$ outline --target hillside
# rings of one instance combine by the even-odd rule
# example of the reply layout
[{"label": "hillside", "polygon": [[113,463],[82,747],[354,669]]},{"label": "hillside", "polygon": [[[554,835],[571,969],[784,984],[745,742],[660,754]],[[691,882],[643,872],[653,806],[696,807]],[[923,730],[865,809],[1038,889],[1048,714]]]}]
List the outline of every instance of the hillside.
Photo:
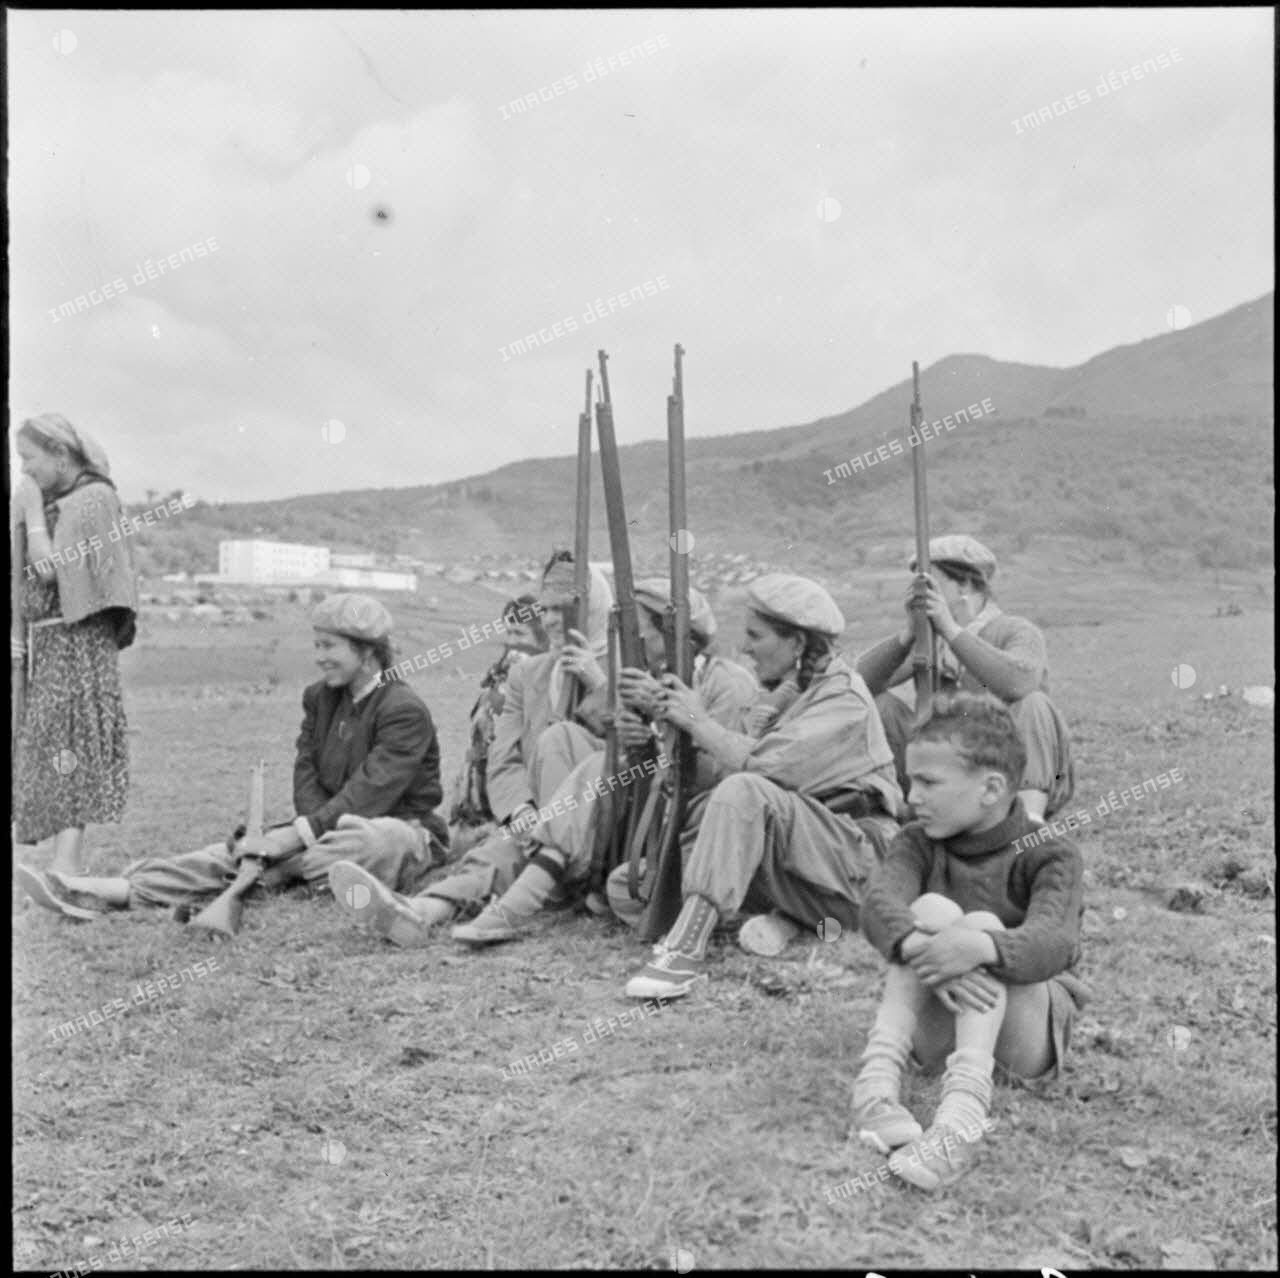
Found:
[{"label": "hillside", "polygon": [[[922,396],[927,422],[986,398],[995,412],[945,434],[927,449],[933,529],[965,527],[991,542],[1002,558],[1025,554],[1051,561],[1065,539],[1084,562],[1128,562],[1158,572],[1226,568],[1255,569],[1272,563],[1273,294],[1202,323],[1105,352],[1075,368],[1055,369],[1003,362],[980,355],[954,355],[921,371]],[[910,382],[904,379],[855,409],[810,424],[688,441],[689,518],[699,556],[745,554],[770,565],[819,572],[866,564],[900,566],[912,533],[910,451],[833,482],[825,472],[884,441],[906,439]],[[571,537],[573,458],[525,460],[472,479],[436,486],[308,495],[284,501],[197,507],[172,524],[139,537],[145,571],[213,570],[219,537],[258,536],[417,555],[428,561],[534,563],[551,543]],[[640,567],[662,567],[666,554],[666,446],[657,440],[620,450],[635,556]],[[592,495],[593,545],[606,557],[607,535],[598,469]]]}]

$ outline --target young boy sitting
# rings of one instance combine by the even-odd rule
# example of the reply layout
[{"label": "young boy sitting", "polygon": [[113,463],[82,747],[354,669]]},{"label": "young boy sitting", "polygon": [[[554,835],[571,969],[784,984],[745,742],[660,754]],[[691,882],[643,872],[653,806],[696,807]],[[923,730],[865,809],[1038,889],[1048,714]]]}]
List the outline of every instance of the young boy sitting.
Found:
[{"label": "young boy sitting", "polygon": [[[987,694],[961,693],[936,702],[932,716],[913,736],[905,751],[914,819],[899,833],[869,883],[861,920],[865,936],[890,962],[885,989],[853,1089],[854,1126],[862,1139],[889,1157],[891,1172],[922,1189],[937,1189],[963,1173],[988,1122],[995,1063],[1028,1080],[1060,1067],[1077,1007],[1084,1005],[1085,988],[1066,971],[1078,960],[1084,869],[1078,848],[1061,838],[1031,843],[1041,826],[1031,821],[1017,796],[1027,756],[1008,708]],[[900,1102],[901,1074],[911,1051],[928,1071],[946,1065],[938,1109],[927,1133]]]}]

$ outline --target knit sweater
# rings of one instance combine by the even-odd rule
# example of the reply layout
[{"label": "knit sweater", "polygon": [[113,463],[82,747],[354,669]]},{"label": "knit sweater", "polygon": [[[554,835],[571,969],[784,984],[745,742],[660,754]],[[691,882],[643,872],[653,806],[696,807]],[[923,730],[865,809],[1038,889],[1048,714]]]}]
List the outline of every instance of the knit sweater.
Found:
[{"label": "knit sweater", "polygon": [[[977,634],[961,631],[950,646],[962,669],[956,689],[971,692],[988,691],[1006,702],[1017,701],[1037,690],[1047,694],[1049,690],[1047,652],[1043,634],[1032,622],[1024,618],[1000,613]],[[911,677],[911,643],[903,644],[895,634],[879,643],[857,658],[856,667],[874,697]]]},{"label": "knit sweater", "polygon": [[898,946],[915,928],[909,904],[924,893],[937,893],[955,902],[966,913],[983,909],[994,913],[1009,930],[990,933],[999,960],[986,968],[998,978],[1014,985],[1041,982],[1074,966],[1078,960],[1083,901],[1083,861],[1074,843],[1055,837],[1020,849],[1016,841],[1043,829],[1028,818],[1020,800],[1016,800],[1006,819],[980,833],[963,833],[939,842],[929,838],[917,822],[901,829],[869,883],[860,921],[868,941],[889,960],[901,962]]}]

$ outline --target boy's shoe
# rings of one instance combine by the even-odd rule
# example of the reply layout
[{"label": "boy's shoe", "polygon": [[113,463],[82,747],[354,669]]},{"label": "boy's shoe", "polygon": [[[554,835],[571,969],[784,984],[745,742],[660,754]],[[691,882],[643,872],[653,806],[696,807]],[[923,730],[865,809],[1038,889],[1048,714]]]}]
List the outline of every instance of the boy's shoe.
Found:
[{"label": "boy's shoe", "polygon": [[959,1131],[934,1124],[920,1139],[908,1146],[897,1150],[889,1157],[889,1166],[892,1172],[907,1182],[921,1189],[932,1191],[945,1187],[958,1179],[975,1159],[980,1133],[970,1137]]},{"label": "boy's shoe", "polygon": [[854,1105],[853,1126],[858,1139],[883,1155],[889,1155],[894,1149],[920,1139],[924,1133],[919,1123],[905,1106],[886,1097],[874,1096],[861,1105]]},{"label": "boy's shoe", "polygon": [[606,897],[600,892],[592,890],[584,897],[584,905],[588,912],[596,917],[608,917],[612,912]]},{"label": "boy's shoe", "polygon": [[705,961],[659,942],[653,949],[653,956],[643,969],[627,982],[624,992],[627,997],[646,999],[672,999],[686,995],[698,981],[705,978]]},{"label": "boy's shoe", "polygon": [[59,874],[51,870],[42,873],[30,867],[20,864],[15,867],[15,877],[34,902],[42,907],[67,917],[81,921],[91,921],[110,910],[108,903],[91,894],[70,888]]},{"label": "boy's shoe", "polygon": [[801,931],[801,927],[789,918],[775,911],[768,914],[750,917],[742,924],[738,936],[739,946],[749,953],[764,957],[775,957],[781,954],[786,947]]},{"label": "boy's shoe", "polygon": [[340,861],[331,866],[327,876],[334,901],[345,915],[361,926],[401,947],[412,948],[423,946],[430,941],[430,928],[405,901],[364,868],[352,862]]},{"label": "boy's shoe", "polygon": [[454,926],[450,932],[453,939],[479,945],[501,942],[519,938],[526,930],[526,921],[515,916],[497,900],[487,905],[475,919]]}]

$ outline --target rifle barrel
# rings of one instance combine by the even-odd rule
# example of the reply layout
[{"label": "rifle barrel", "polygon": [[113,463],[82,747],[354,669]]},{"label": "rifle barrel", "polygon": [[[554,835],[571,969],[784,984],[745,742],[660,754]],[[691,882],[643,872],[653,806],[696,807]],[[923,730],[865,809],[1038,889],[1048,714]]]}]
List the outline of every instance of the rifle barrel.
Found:
[{"label": "rifle barrel", "polygon": [[[913,361],[913,397],[911,408],[912,433],[917,441],[912,449],[917,580],[930,571],[925,448],[919,432],[923,419],[920,394],[918,362]],[[935,644],[931,622],[923,607],[918,602],[913,617],[914,638],[912,652],[912,668],[916,702],[915,722],[918,726],[929,717],[935,687]]]},{"label": "rifle barrel", "polygon": [[643,649],[640,637],[627,523],[606,363],[608,355],[601,349],[599,356],[603,396],[596,409],[602,477],[615,581],[614,592],[619,612],[619,644],[623,665],[643,667]]},{"label": "rifle barrel", "polygon": [[585,634],[588,612],[591,453],[592,445],[592,370],[588,369],[585,375],[585,408],[579,419],[574,555],[576,628]]},{"label": "rifle barrel", "polygon": [[674,649],[669,667],[687,686],[692,676],[692,662],[690,627],[690,586],[689,557],[692,549],[687,524],[687,509],[685,477],[684,411],[682,369],[683,347],[677,344],[674,349],[673,393],[668,399],[668,488],[670,567]]},{"label": "rifle barrel", "polygon": [[265,760],[260,760],[251,771],[249,803],[246,824],[246,834],[250,836],[262,836],[265,813]]}]

